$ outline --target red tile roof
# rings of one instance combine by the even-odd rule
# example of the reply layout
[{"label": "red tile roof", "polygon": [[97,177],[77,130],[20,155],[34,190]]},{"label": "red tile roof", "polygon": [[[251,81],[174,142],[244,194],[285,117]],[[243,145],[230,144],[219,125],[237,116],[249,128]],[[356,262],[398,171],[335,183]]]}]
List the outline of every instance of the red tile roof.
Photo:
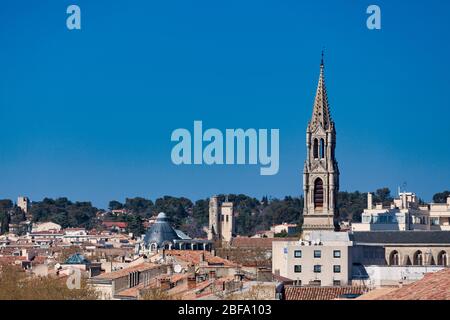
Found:
[{"label": "red tile roof", "polygon": [[17,263],[18,262],[26,261],[27,259],[26,257],[22,256],[4,256],[0,257],[0,265],[13,265]]},{"label": "red tile roof", "polygon": [[204,260],[210,265],[236,266],[236,264],[226,259],[217,256],[213,256],[210,252],[206,251],[186,250],[168,250],[164,253],[169,256],[174,256],[191,263],[196,265],[200,263],[202,253],[204,256]]},{"label": "red tile roof", "polygon": [[286,300],[333,300],[338,298],[344,294],[362,294],[366,292],[366,288],[362,287],[351,286],[331,287],[307,287],[289,286],[285,286],[285,294]]},{"label": "red tile roof", "polygon": [[101,224],[104,226],[108,228],[115,227],[122,228],[126,228],[128,224],[129,223],[123,222],[107,221],[105,221]]},{"label": "red tile roof", "polygon": [[146,262],[135,266],[126,268],[121,270],[101,274],[92,278],[93,279],[105,279],[110,280],[120,278],[126,276],[132,272],[139,271],[141,272],[147,270],[160,267],[161,266],[152,263],[148,263]]},{"label": "red tile roof", "polygon": [[405,286],[387,294],[377,298],[376,300],[450,300],[450,269],[447,268],[437,272],[425,274],[424,278],[413,283]]}]

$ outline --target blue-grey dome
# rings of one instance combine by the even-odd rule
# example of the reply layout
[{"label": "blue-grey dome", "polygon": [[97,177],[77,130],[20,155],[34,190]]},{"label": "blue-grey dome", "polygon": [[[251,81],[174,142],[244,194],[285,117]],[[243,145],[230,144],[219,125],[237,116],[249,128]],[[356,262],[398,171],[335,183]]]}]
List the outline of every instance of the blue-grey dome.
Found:
[{"label": "blue-grey dome", "polygon": [[156,243],[158,247],[162,247],[165,243],[173,243],[173,240],[180,239],[180,238],[175,231],[170,225],[167,216],[162,212],[158,214],[158,215],[155,223],[149,227],[146,233],[144,238],[144,242],[146,246],[150,244]]}]

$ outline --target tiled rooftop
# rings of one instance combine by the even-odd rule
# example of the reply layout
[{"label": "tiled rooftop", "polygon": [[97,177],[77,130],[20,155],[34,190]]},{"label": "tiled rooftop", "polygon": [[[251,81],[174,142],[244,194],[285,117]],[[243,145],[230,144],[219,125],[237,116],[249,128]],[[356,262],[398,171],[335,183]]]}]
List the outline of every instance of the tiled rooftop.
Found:
[{"label": "tiled rooftop", "polygon": [[450,269],[447,268],[437,272],[425,274],[424,278],[408,285],[376,298],[376,300],[450,300]]},{"label": "tiled rooftop", "polygon": [[152,263],[148,263],[146,262],[135,266],[112,272],[108,273],[104,273],[92,278],[93,279],[102,279],[111,280],[120,278],[126,276],[131,272],[140,271],[140,272],[154,268],[159,267],[158,265]]},{"label": "tiled rooftop", "polygon": [[166,251],[166,256],[174,256],[188,262],[195,264],[199,264],[201,260],[201,255],[204,254],[204,260],[210,264],[218,265],[222,264],[225,266],[235,266],[236,264],[226,259],[217,256],[213,256],[210,252],[206,251],[186,250],[170,250]]},{"label": "tiled rooftop", "polygon": [[366,292],[364,287],[349,286],[335,287],[307,287],[289,286],[285,286],[285,294],[286,300],[332,300],[336,299],[345,294],[362,294]]}]

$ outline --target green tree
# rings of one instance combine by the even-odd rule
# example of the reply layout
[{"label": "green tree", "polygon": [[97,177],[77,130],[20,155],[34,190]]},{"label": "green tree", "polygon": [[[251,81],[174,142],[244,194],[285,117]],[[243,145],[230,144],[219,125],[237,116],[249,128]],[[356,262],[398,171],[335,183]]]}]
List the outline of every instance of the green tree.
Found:
[{"label": "green tree", "polygon": [[153,207],[154,205],[152,201],[141,197],[137,197],[133,198],[126,198],[125,205],[124,203],[124,208],[131,212],[133,214],[138,215],[142,217],[149,217],[152,215],[153,211]]},{"label": "green tree", "polygon": [[13,202],[9,199],[2,199],[4,200],[0,200],[0,222],[1,226],[0,230],[0,234],[2,234],[9,231],[9,225],[11,221],[11,211],[13,210],[14,206]]},{"label": "green tree", "polygon": [[434,194],[433,198],[433,202],[436,203],[446,203],[447,199],[450,195],[450,191],[445,191],[438,193]]},{"label": "green tree", "polygon": [[118,210],[123,209],[124,205],[118,201],[114,200],[113,200],[111,201],[110,201],[108,206],[109,210]]},{"label": "green tree", "polygon": [[385,187],[383,188],[377,189],[374,196],[374,201],[376,202],[383,203],[383,205],[389,205],[393,200],[393,198],[391,196],[391,192],[389,188]]},{"label": "green tree", "polygon": [[60,225],[64,228],[71,227],[83,227],[89,229],[96,227],[98,222],[96,216],[98,209],[92,206],[91,202],[71,202],[66,197],[54,199],[46,198],[39,202],[33,202],[30,211],[33,218],[33,222],[44,222],[51,221]]},{"label": "green tree", "polygon": [[127,227],[127,232],[132,233],[133,233],[134,237],[138,237],[144,233],[145,233],[145,229],[143,225],[143,221],[141,216],[137,215],[129,215],[126,217]]}]

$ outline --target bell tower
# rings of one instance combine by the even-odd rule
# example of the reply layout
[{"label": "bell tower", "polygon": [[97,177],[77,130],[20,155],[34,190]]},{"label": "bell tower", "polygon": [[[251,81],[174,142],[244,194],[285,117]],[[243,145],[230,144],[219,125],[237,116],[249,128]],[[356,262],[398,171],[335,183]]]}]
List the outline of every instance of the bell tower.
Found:
[{"label": "bell tower", "polygon": [[303,231],[314,230],[334,230],[334,219],[338,217],[338,212],[336,204],[337,196],[339,188],[339,174],[338,165],[335,157],[336,135],[334,123],[331,117],[329,107],[324,75],[324,70],[323,51],[320,69],[320,74],[312,113],[312,117],[308,124],[306,132],[306,140],[307,152],[303,176],[304,206],[303,215],[304,219],[303,226]]}]

